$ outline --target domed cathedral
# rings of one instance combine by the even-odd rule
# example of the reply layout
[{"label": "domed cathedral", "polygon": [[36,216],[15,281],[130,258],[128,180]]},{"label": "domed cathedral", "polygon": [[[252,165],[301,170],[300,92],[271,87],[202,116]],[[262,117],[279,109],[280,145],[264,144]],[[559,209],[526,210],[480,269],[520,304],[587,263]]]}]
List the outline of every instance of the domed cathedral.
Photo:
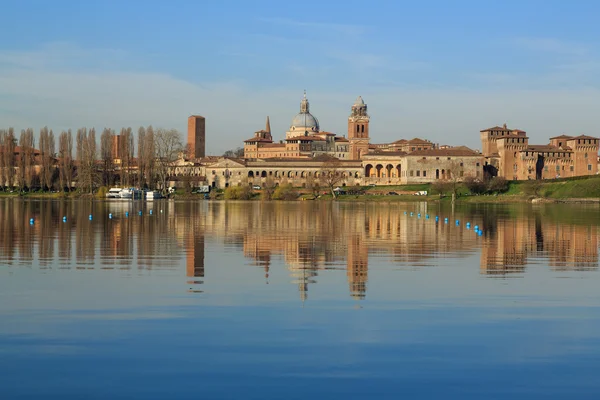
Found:
[{"label": "domed cathedral", "polygon": [[286,133],[286,139],[302,136],[306,136],[320,132],[319,120],[311,114],[309,102],[306,96],[306,91],[304,91],[304,95],[300,105],[300,112],[293,118],[289,129]]},{"label": "domed cathedral", "polygon": [[348,139],[350,143],[350,160],[360,160],[363,156],[369,152],[370,137],[369,136],[369,128],[370,118],[367,112],[367,106],[360,95],[359,95],[351,109],[351,113],[348,119]]}]

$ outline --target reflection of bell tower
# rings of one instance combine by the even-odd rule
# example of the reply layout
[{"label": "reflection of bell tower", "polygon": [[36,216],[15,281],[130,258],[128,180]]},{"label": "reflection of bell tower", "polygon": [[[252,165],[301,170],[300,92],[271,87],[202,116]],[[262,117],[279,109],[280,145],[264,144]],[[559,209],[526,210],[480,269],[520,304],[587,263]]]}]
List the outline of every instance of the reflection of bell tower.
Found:
[{"label": "reflection of bell tower", "polygon": [[348,119],[348,138],[350,142],[350,158],[354,160],[362,159],[360,158],[368,152],[370,139],[369,136],[369,128],[370,118],[367,113],[367,106],[364,102],[361,96],[359,96],[354,104],[351,108],[351,114]]},{"label": "reflection of bell tower", "polygon": [[347,261],[347,277],[351,296],[356,299],[364,299],[366,295],[366,286],[368,279],[368,252],[367,247],[361,245],[361,241],[359,236],[354,236],[349,239]]},{"label": "reflection of bell tower", "polygon": [[189,246],[186,257],[186,276],[191,277],[205,277],[204,258],[204,234],[201,234],[196,235],[192,235],[193,242]]}]

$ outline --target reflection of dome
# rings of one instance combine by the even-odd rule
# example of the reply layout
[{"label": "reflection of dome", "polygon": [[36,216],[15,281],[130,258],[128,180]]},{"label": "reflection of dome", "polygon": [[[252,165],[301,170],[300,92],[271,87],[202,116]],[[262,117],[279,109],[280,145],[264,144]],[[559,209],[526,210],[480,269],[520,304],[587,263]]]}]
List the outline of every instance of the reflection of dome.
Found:
[{"label": "reflection of dome", "polygon": [[311,114],[308,112],[306,113],[299,113],[292,119],[290,130],[304,132],[304,131],[315,132],[319,132],[319,124],[317,119]]},{"label": "reflection of dome", "polygon": [[301,102],[300,111],[293,119],[290,127],[290,131],[297,131],[300,133],[304,133],[305,131],[312,132],[319,132],[319,124],[317,118],[312,115],[309,110],[309,103],[306,97],[306,90],[304,96]]}]

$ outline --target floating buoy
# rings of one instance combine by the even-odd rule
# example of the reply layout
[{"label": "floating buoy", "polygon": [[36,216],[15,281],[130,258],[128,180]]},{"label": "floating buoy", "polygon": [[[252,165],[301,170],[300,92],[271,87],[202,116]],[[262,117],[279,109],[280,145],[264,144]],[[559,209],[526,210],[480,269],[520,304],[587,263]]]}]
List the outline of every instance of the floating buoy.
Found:
[{"label": "floating buoy", "polygon": [[34,223],[34,218],[30,218],[29,224],[30,223],[32,226]]},{"label": "floating buoy", "polygon": [[435,218],[436,223],[437,222],[439,221],[439,217],[437,215]]},{"label": "floating buoy", "polygon": [[475,225],[474,228],[475,231],[478,231],[479,230],[479,226],[477,225]]},{"label": "floating buoy", "polygon": [[421,218],[421,214],[419,212],[417,216],[419,217],[417,218]]},{"label": "floating buoy", "polygon": [[109,219],[112,219],[112,213],[108,213],[110,214],[108,215]]},{"label": "floating buoy", "polygon": [[141,209],[138,213],[139,216],[142,216],[142,212]]},{"label": "floating buoy", "polygon": [[425,218],[428,219],[429,219],[429,214],[426,214]]},{"label": "floating buoy", "polygon": [[448,218],[445,218],[444,221],[447,225],[448,222]]},{"label": "floating buoy", "polygon": [[[404,215],[407,215],[407,213],[408,212],[404,211]],[[162,210],[161,211],[162,213]]]},{"label": "floating buoy", "polygon": [[410,216],[412,217],[414,215],[413,212],[410,212]]},{"label": "floating buoy", "polygon": [[125,215],[127,218],[129,216],[129,212],[126,212]]},{"label": "floating buoy", "polygon": [[150,215],[153,215],[153,211],[152,208],[149,212]]},{"label": "floating buoy", "polygon": [[460,225],[460,221],[458,220],[456,220],[455,223],[457,226]]},{"label": "floating buoy", "polygon": [[483,232],[484,231],[479,230],[477,233],[478,236],[482,236]]},{"label": "floating buoy", "polygon": [[92,218],[92,214],[89,215],[89,220],[92,220],[93,216]]}]

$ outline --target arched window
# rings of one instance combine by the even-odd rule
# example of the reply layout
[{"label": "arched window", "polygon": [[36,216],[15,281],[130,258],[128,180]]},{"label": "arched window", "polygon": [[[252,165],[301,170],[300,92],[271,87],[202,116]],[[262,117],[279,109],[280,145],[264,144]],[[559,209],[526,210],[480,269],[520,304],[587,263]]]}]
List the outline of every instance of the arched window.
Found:
[{"label": "arched window", "polygon": [[363,134],[364,132],[365,125],[362,125],[361,130]]},{"label": "arched window", "polygon": [[360,131],[360,127],[358,124],[357,126],[356,129],[357,127],[356,132],[359,133]]}]

